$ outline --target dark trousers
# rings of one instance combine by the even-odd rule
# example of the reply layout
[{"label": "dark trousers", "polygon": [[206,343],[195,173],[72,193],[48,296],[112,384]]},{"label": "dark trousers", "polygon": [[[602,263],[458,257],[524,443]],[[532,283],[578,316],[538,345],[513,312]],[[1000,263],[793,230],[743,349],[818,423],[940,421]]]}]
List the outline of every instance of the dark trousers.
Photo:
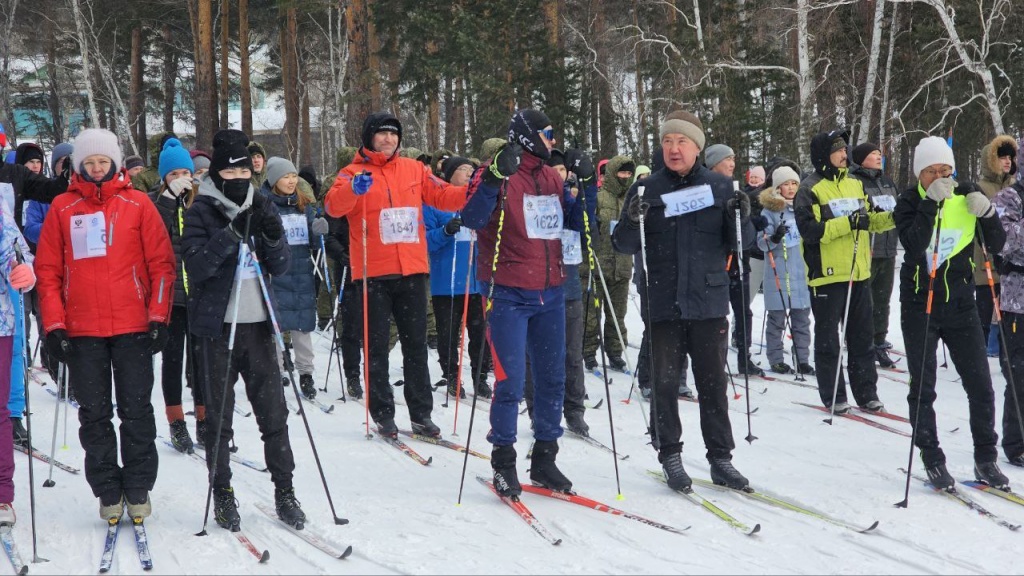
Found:
[{"label": "dark trousers", "polygon": [[187,333],[188,324],[187,317],[187,309],[183,306],[174,306],[172,309],[168,342],[161,355],[161,382],[163,395],[166,407],[182,405],[183,381],[183,371],[186,361],[186,346],[192,343],[193,349],[188,350],[187,370],[185,370],[185,381],[192,391],[193,402],[197,406],[203,406],[202,386],[195,386],[194,363],[196,355],[193,340]]},{"label": "dark trousers", "polygon": [[[584,413],[586,408],[584,403],[586,395],[583,355],[583,341],[584,335],[583,306],[583,300],[566,300],[565,305],[565,384],[563,408],[563,414],[567,415]],[[529,416],[533,419],[535,393],[533,383],[531,362],[527,355],[525,372],[525,389],[524,394]]]},{"label": "dark trousers", "polygon": [[[215,487],[229,487],[231,479],[229,442],[233,435],[233,410],[235,399],[234,385],[240,375],[243,379],[246,395],[250,402],[264,446],[264,457],[275,487],[284,489],[291,488],[294,468],[294,459],[289,440],[287,423],[288,413],[277,357],[278,352],[269,323],[237,324],[230,373],[227,366],[230,325],[224,323],[224,331],[219,339],[195,338],[202,350],[202,371],[208,398],[208,436],[204,441],[208,467],[216,469]],[[217,413],[222,414],[216,463],[213,459],[213,444],[209,441],[217,432]]]},{"label": "dark trousers", "polygon": [[404,384],[403,388],[411,419],[417,422],[431,417],[433,398],[427,363],[426,325],[427,303],[427,274],[417,274],[389,279],[370,279],[368,283],[369,363],[370,382],[369,407],[371,418],[376,422],[394,418],[395,410],[393,393],[389,378],[389,337],[392,315],[397,326],[402,349]]},{"label": "dark trousers", "polygon": [[[994,306],[994,301],[991,288],[987,284],[980,286],[976,286],[976,302],[980,323],[981,330],[986,342],[993,322]],[[1000,294],[1001,283],[995,283],[994,285],[996,296]]]},{"label": "dark trousers", "polygon": [[888,333],[890,312],[890,302],[894,285],[895,267],[895,257],[891,258],[873,258],[871,266],[871,276],[869,280],[871,286],[873,330],[873,343],[877,346],[885,342]]},{"label": "dark trousers", "polygon": [[[963,387],[968,396],[970,425],[973,439],[975,460],[979,462],[995,462],[997,455],[996,445],[998,438],[994,428],[994,395],[986,353],[986,343],[981,334],[979,319],[974,299],[961,297],[945,302],[937,298],[933,303],[930,319],[926,320],[924,299],[901,303],[901,323],[907,357],[907,368],[911,375],[908,399],[911,422],[917,421],[915,444],[920,448],[923,462],[928,467],[945,463],[945,457],[939,445],[933,404],[936,398],[936,352],[940,337],[948,348],[949,357],[961,378]],[[923,379],[919,377],[924,363]],[[928,325],[927,336],[925,332],[926,321]]]},{"label": "dark trousers", "polygon": [[[825,406],[830,406],[833,398],[836,371],[840,370],[836,402],[848,402],[844,376],[839,365],[840,337],[843,330],[842,324],[849,284],[845,281],[811,288],[811,301],[814,318],[814,355],[819,396]],[[845,333],[847,348],[847,370],[854,399],[860,407],[872,400],[877,400],[877,376],[873,340],[871,291],[867,281],[853,282]]]},{"label": "dark trousers", "polygon": [[682,448],[681,435],[682,431],[678,405],[679,376],[682,358],[689,356],[694,374],[695,385],[699,396],[700,424],[708,458],[731,458],[731,452],[735,447],[728,413],[727,378],[725,371],[725,354],[728,323],[724,317],[704,320],[677,320],[654,323],[651,327],[651,347],[654,360],[654,384],[651,414],[652,438],[656,449],[663,454],[678,453]]},{"label": "dark trousers", "polygon": [[[1024,414],[1024,315],[1007,312],[1003,312],[1002,320],[1006,341],[1006,349],[1002,355],[1002,369],[1006,383],[1002,424],[1003,432],[1002,447],[1007,457],[1011,458],[1024,454],[1024,437],[1022,437],[1018,409]],[[1011,388],[1006,360],[1009,360],[1015,388]]]},{"label": "dark trousers", "polygon": [[[432,296],[433,310],[436,321],[438,340],[437,352],[443,376],[450,384],[455,384],[460,362],[460,347],[462,336],[461,328],[467,297],[461,294],[456,296]],[[468,382],[472,383],[478,373],[485,378],[486,372],[478,372],[481,358],[480,354],[486,344],[485,333],[486,328],[484,320],[482,298],[479,294],[469,294],[466,323],[468,340],[467,345],[472,377]],[[467,387],[464,379],[463,388]]]},{"label": "dark trousers", "polygon": [[[151,490],[157,477],[158,457],[155,444],[156,424],[151,398],[154,380],[152,355],[149,350],[150,340],[146,333],[132,333],[105,338],[91,337],[72,337],[73,350],[67,360],[70,385],[79,404],[79,438],[85,453],[85,476],[95,496],[131,489]],[[119,420],[120,450],[112,421],[113,415],[112,386]],[[122,465],[118,463],[119,452]]]},{"label": "dark trousers", "polygon": [[[651,364],[650,351],[649,330],[645,324],[644,330],[636,367],[637,375],[638,387],[642,389],[649,389],[651,386]],[[680,386],[687,385],[687,373],[689,365],[688,357],[684,355],[680,359],[680,371],[678,381]]]},{"label": "dark trousers", "polygon": [[[732,329],[732,339],[737,343],[745,342],[745,346],[737,344],[737,348],[741,351],[737,357],[743,358],[749,354],[749,349],[752,344],[753,318],[749,303],[751,299],[750,292],[749,271],[741,276],[730,276],[730,302],[734,317],[734,325]],[[743,331],[742,317],[746,317],[746,332]]]},{"label": "dark trousers", "polygon": [[353,283],[348,283],[344,286],[342,300],[339,306],[340,310],[340,327],[339,342],[344,369],[345,379],[360,378],[360,371],[362,336],[362,297],[361,286]]}]

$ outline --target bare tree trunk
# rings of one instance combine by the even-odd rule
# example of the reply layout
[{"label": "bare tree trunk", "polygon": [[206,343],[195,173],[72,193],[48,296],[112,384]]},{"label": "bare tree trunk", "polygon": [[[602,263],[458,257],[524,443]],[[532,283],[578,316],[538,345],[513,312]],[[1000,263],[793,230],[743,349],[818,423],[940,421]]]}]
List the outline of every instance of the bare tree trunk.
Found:
[{"label": "bare tree trunk", "polygon": [[220,81],[219,106],[220,112],[220,126],[223,128],[229,128],[228,112],[229,92],[229,83],[230,21],[230,0],[221,0],[221,4],[220,59],[220,70],[221,74]]},{"label": "bare tree trunk", "polygon": [[[338,13],[339,18],[335,21],[333,8],[328,10],[329,52],[332,75],[332,81],[335,110],[332,124],[335,128],[335,134],[336,146],[341,146],[346,142],[344,126],[347,115],[347,110],[344,98],[345,94],[345,84],[348,74],[349,51],[347,45],[347,30],[340,20],[346,0],[339,0]],[[324,128],[327,123],[322,110],[320,119],[321,135],[321,149],[324,145]],[[327,156],[323,155],[322,162],[326,162]],[[337,29],[337,37],[335,37],[335,29]]]},{"label": "bare tree trunk", "polygon": [[196,70],[195,113],[196,146],[202,149],[211,149],[216,120],[215,106],[211,105],[216,102],[216,89],[214,77],[214,56],[213,39],[212,0],[198,0],[198,6],[195,33],[198,39],[198,51],[195,55]]},{"label": "bare tree trunk", "polygon": [[809,134],[811,128],[814,84],[815,82],[810,62],[809,35],[808,26],[809,0],[797,0],[797,52],[799,79],[799,129],[797,137],[797,144],[799,156],[799,165],[803,168],[810,167]]},{"label": "bare tree trunk", "polygon": [[130,124],[129,132],[135,143],[135,148],[145,150],[145,123],[143,82],[144,66],[142,55],[143,48],[142,43],[142,25],[137,25],[131,31],[131,71],[130,92],[129,96],[130,104],[129,120]]},{"label": "bare tree trunk", "polygon": [[164,24],[161,31],[164,44],[164,57],[162,75],[163,105],[163,130],[168,133],[174,130],[174,113],[176,93],[175,86],[178,59],[176,51],[171,49],[172,33],[170,25]]},{"label": "bare tree trunk", "polygon": [[76,34],[82,60],[82,64],[81,68],[89,106],[91,126],[95,127],[100,125],[100,119],[96,102],[96,97],[92,82],[91,73],[89,44],[85,29],[80,3],[80,0],[70,0],[72,7],[72,11],[75,22]]},{"label": "bare tree trunk", "polygon": [[51,117],[53,136],[55,142],[64,142],[67,138],[67,128],[58,86],[58,80],[56,24],[50,19],[45,19],[45,25],[47,39],[46,56],[46,63],[48,90],[48,107]]},{"label": "bare tree trunk", "polygon": [[300,107],[298,91],[298,65],[296,48],[297,22],[296,7],[289,7],[284,9],[284,25],[281,31],[280,46],[282,65],[282,79],[284,88],[285,120],[285,141],[287,149],[287,155],[292,161],[296,160],[299,144],[299,125]]},{"label": "bare tree trunk", "polygon": [[431,150],[437,150],[440,146],[440,104],[438,94],[438,84],[434,83],[430,90],[428,97],[428,102],[426,134],[427,147]]},{"label": "bare tree trunk", "polygon": [[886,142],[887,134],[889,96],[890,80],[891,82],[893,56],[895,48],[896,35],[898,28],[898,19],[897,15],[898,5],[894,5],[890,19],[889,30],[889,38],[888,51],[885,70],[885,79],[883,85],[883,93],[880,108],[879,136],[878,145],[883,147],[883,151],[892,148],[887,146]]},{"label": "bare tree trunk", "polygon": [[238,31],[240,58],[240,89],[241,111],[241,130],[247,134],[252,135],[252,108],[249,63],[249,33],[248,10],[248,0],[238,0],[238,12],[239,18]]},{"label": "bare tree trunk", "polygon": [[868,141],[872,118],[880,54],[882,30],[884,23],[884,16],[885,0],[875,0],[874,22],[869,57],[867,75],[865,81],[864,97],[859,128],[856,141],[858,144]]},{"label": "bare tree trunk", "polygon": [[5,19],[3,23],[3,30],[0,34],[0,78],[4,79],[0,83],[0,108],[7,119],[6,129],[12,140],[17,140],[17,128],[14,118],[14,112],[10,96],[10,55],[11,47],[10,43],[18,0],[9,0],[4,10]]},{"label": "bare tree trunk", "polygon": [[456,131],[456,121],[455,117],[458,100],[455,93],[455,86],[459,83],[456,78],[453,82],[453,77],[447,76],[444,81],[444,87],[445,107],[444,114],[445,122],[443,144],[443,148],[457,152],[461,152],[461,147],[457,147],[455,135]]},{"label": "bare tree trunk", "polygon": [[607,31],[604,11],[599,0],[598,0],[595,13],[594,28],[594,34],[597,60],[595,64],[598,71],[592,76],[597,96],[597,102],[600,137],[600,157],[605,158],[610,158],[618,153],[617,133],[617,123],[612,98],[612,91],[608,77],[610,73],[609,58],[606,35]]},{"label": "bare tree trunk", "polygon": [[298,165],[307,164],[312,164],[312,143],[309,96],[309,90],[303,85],[300,101],[301,123],[300,132]]}]

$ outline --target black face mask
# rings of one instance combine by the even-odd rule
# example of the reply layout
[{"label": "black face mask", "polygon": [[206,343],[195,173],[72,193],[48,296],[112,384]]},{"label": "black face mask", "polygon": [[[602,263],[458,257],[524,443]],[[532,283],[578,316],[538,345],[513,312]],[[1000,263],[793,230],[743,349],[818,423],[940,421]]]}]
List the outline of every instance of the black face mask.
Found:
[{"label": "black face mask", "polygon": [[227,199],[240,206],[244,203],[247,197],[250,184],[250,179],[236,178],[234,179],[223,179],[219,187],[221,191]]}]

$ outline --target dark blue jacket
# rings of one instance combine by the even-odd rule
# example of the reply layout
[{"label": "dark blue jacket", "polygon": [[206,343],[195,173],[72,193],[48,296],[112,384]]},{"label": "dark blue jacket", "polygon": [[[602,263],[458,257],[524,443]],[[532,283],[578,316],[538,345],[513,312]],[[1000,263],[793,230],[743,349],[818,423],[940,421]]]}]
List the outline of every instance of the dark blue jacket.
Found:
[{"label": "dark blue jacket", "polygon": [[[222,335],[225,316],[237,266],[239,239],[229,228],[230,221],[225,214],[223,205],[211,196],[198,195],[185,215],[184,232],[181,239],[184,263],[189,279],[189,307],[190,331],[196,336],[212,338],[218,338]],[[269,275],[282,275],[287,272],[290,260],[290,253],[287,242],[283,239],[272,245],[260,237],[254,240],[254,250],[260,261],[265,281],[270,284]],[[277,209],[272,202],[265,208],[277,215]]]},{"label": "dark blue jacket", "polygon": [[[272,282],[274,290],[275,310],[281,331],[297,330],[311,333],[316,327],[316,283],[311,254],[310,244],[289,244],[291,263],[286,273],[274,276]],[[266,182],[260,192],[269,198],[283,218],[292,215],[305,215],[307,242],[315,242],[318,247],[319,243],[309,228],[316,213],[312,206],[307,205],[303,212],[297,206],[298,193],[285,197],[271,192]],[[286,243],[289,231],[286,223]]]},{"label": "dark blue jacket", "polygon": [[[427,238],[430,263],[431,296],[447,296],[462,295],[466,293],[467,269],[469,273],[469,284],[475,294],[477,285],[476,278],[476,246],[473,242],[474,253],[471,261],[469,253],[471,241],[456,241],[456,237],[447,235],[444,229],[446,225],[457,213],[442,211],[424,204],[422,213]],[[454,289],[452,284],[453,276],[453,257],[455,262],[454,273]]]},{"label": "dark blue jacket", "polygon": [[50,204],[32,200],[28,200],[25,204],[24,208],[25,212],[24,217],[24,236],[34,250],[34,247],[38,242],[43,223],[50,208]]},{"label": "dark blue jacket", "polygon": [[[725,265],[736,238],[734,213],[727,212],[726,203],[733,196],[732,181],[698,164],[685,176],[662,168],[629,188],[620,219],[612,238],[615,249],[625,254],[637,254],[641,248],[639,227],[632,224],[628,216],[629,205],[637,193],[638,185],[646,186],[644,198],[650,205],[645,221],[650,303],[646,302],[646,289],[639,290],[645,306],[649,305],[653,322],[677,320],[697,320],[727,317],[729,310],[729,279]],[[662,195],[705,184],[712,188],[713,205],[697,211],[666,218]]]}]

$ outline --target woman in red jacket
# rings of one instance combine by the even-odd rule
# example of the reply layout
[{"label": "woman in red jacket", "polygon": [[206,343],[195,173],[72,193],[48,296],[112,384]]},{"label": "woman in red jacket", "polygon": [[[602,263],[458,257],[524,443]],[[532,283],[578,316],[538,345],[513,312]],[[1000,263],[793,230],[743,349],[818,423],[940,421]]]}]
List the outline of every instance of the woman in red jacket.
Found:
[{"label": "woman in red jacket", "polygon": [[[56,198],[44,223],[38,246],[36,261],[43,325],[49,352],[68,366],[70,384],[79,403],[79,435],[85,454],[85,474],[94,495],[100,498],[100,515],[107,521],[121,517],[126,501],[130,518],[143,518],[151,513],[149,494],[157,475],[156,426],[151,398],[154,381],[152,355],[165,347],[176,273],[174,252],[158,211],[145,194],[134,189],[124,169],[116,134],[100,129],[83,130],[75,140],[72,159],[76,172],[66,193]],[[112,374],[121,434],[120,455],[122,466],[118,465],[118,442],[114,431],[111,386]]]}]

